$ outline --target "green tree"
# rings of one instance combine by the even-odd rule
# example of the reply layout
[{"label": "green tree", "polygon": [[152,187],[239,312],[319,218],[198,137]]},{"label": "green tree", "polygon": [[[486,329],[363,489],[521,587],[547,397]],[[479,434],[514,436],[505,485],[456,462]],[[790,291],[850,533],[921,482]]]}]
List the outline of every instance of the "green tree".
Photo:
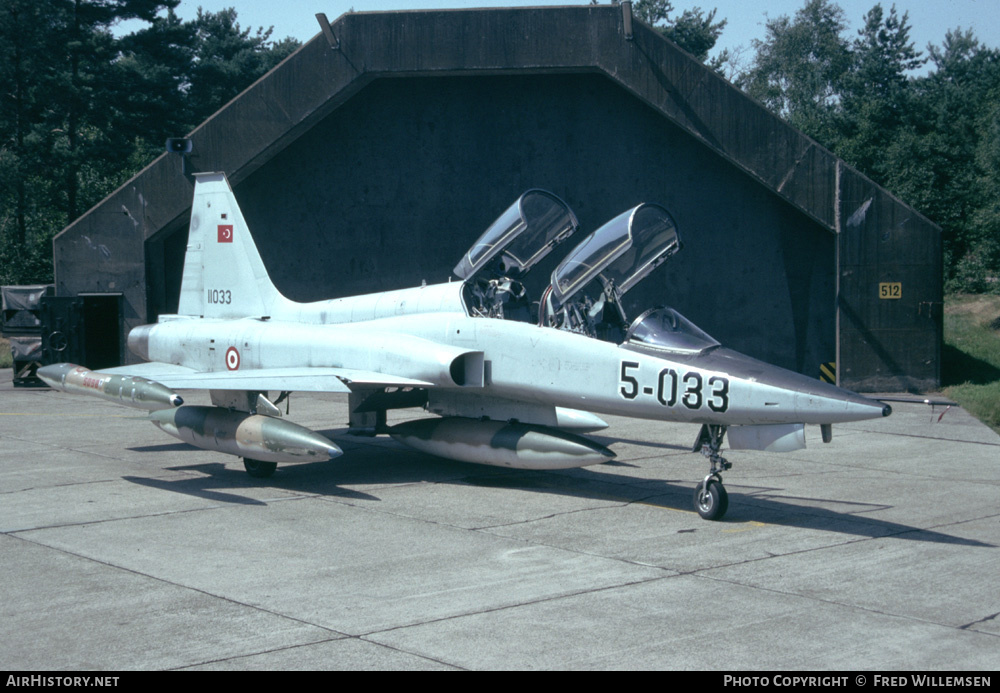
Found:
[{"label": "green tree", "polygon": [[147,16],[163,3],[146,0],[5,0],[0,10],[0,80],[6,91],[0,116],[0,177],[11,181],[12,194],[0,194],[0,232],[5,280],[29,281],[45,270],[45,260],[50,254],[48,241],[56,230],[78,216],[86,201],[80,195],[92,178],[94,158],[104,153],[101,135],[105,112],[94,104],[104,104],[113,85],[113,41],[108,27],[122,19]]},{"label": "green tree", "polygon": [[109,159],[107,132],[111,124],[103,105],[114,101],[118,92],[115,74],[116,43],[110,31],[111,25],[126,19],[150,19],[164,6],[176,6],[180,0],[67,0],[51,1],[52,36],[63,49],[53,52],[53,71],[42,77],[47,105],[41,126],[45,137],[50,170],[61,172],[59,194],[68,224],[93,202],[91,189],[81,198],[81,193],[98,168]]},{"label": "green tree", "polygon": [[970,260],[982,268],[975,287],[964,287],[1000,294],[1000,87],[994,86],[986,102],[986,106],[980,116],[978,130],[980,136],[975,155],[977,170],[973,186],[978,202],[970,220],[969,236],[975,249]]},{"label": "green tree", "polygon": [[755,57],[751,68],[736,81],[747,93],[761,101],[771,110],[808,135],[822,142],[828,142],[834,138],[842,83],[851,65],[850,45],[843,35],[847,27],[843,9],[827,0],[808,0],[792,19],[785,15],[767,21],[765,39],[754,41]]},{"label": "green tree", "polygon": [[186,22],[180,20],[172,10],[152,20],[148,27],[123,37],[119,43],[120,54],[116,64],[122,94],[114,130],[119,141],[130,142],[150,159],[161,152],[165,138],[187,133],[299,47],[299,42],[289,38],[276,42],[270,39],[271,29],[242,29],[238,23],[236,11],[231,8],[215,13],[199,10],[197,19]]},{"label": "green tree", "polygon": [[909,36],[910,29],[908,12],[899,17],[894,4],[887,16],[881,4],[877,4],[864,16],[864,27],[858,31],[859,36],[853,43],[854,61],[847,81],[846,90],[855,94],[855,98],[866,96],[889,102],[894,101],[900,91],[907,87],[909,80],[907,73],[923,66],[927,62],[916,49]]},{"label": "green tree", "polygon": [[165,16],[156,16],[147,26],[121,38],[119,42],[119,55],[116,66],[119,95],[114,104],[113,134],[116,146],[125,151],[131,150],[135,163],[121,172],[126,176],[131,175],[136,164],[150,161],[161,152],[166,138],[186,134],[196,121],[188,96],[197,39],[193,22],[183,22],[170,7]]},{"label": "green tree", "polygon": [[926,62],[909,38],[908,14],[898,15],[894,5],[886,16],[881,5],[877,4],[864,16],[864,24],[853,44],[851,64],[841,83],[841,107],[839,131],[828,145],[853,166],[892,189],[900,189],[900,166],[904,164],[915,133],[913,116],[917,108],[913,81],[907,74],[923,66]]},{"label": "green tree", "polygon": [[196,38],[188,99],[195,122],[201,122],[299,47],[298,42],[290,38],[276,43],[270,40],[272,29],[242,29],[238,23],[236,11],[231,8],[215,13],[199,11],[193,26]]},{"label": "green tree", "polygon": [[[674,10],[670,0],[636,0],[633,6],[634,15],[641,20],[655,27],[666,37],[703,62],[707,61],[710,50],[714,47],[727,23],[725,19],[714,21],[718,10],[714,9],[707,14],[699,7],[687,10],[674,20],[669,17]],[[726,54],[714,60],[712,66],[718,68],[726,61]]]},{"label": "green tree", "polygon": [[[200,14],[197,20],[182,23],[173,12],[180,0],[4,0],[0,6],[0,82],[5,92],[0,104],[0,283],[51,281],[51,237],[158,155],[167,136],[185,134],[299,46],[294,40],[271,42],[270,32],[259,28],[256,33],[240,30],[234,10]],[[142,19],[148,26],[119,39],[112,34],[111,27],[125,19]]]},{"label": "green tree", "polygon": [[996,248],[1000,228],[997,224],[997,192],[1000,187],[1000,170],[996,154],[998,146],[997,103],[1000,96],[1000,51],[983,46],[970,31],[948,31],[941,47],[930,46],[929,51],[936,70],[918,83],[922,120],[925,124],[920,152],[926,172],[927,183],[922,191],[921,210],[943,227],[947,286],[950,290],[1000,292],[997,280],[1000,270]]},{"label": "green tree", "polygon": [[115,49],[109,27],[122,19],[148,18],[167,3],[154,0],[6,0],[0,8],[0,83],[6,88],[0,111],[0,179],[4,180],[0,197],[0,250],[5,281],[30,281],[52,274],[46,266],[50,252],[49,239],[59,228],[76,218],[93,199],[100,175],[96,173],[110,157],[105,134],[110,128],[105,105],[113,101]]},{"label": "green tree", "polygon": [[3,97],[0,101],[0,199],[4,216],[0,219],[0,238],[10,238],[15,245],[22,247],[26,243],[30,203],[27,182],[35,152],[31,140],[34,129],[44,110],[44,100],[38,96],[39,83],[34,77],[48,68],[51,38],[46,31],[46,6],[33,0],[7,0],[0,9],[0,83],[3,87]]}]

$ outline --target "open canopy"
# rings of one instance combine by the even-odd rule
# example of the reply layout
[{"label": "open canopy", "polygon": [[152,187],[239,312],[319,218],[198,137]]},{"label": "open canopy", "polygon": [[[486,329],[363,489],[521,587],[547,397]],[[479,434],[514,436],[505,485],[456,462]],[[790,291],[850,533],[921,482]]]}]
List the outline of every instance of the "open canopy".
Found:
[{"label": "open canopy", "polygon": [[479,238],[453,270],[454,274],[462,279],[467,279],[487,268],[487,278],[506,276],[517,278],[522,276],[535,264],[545,257],[554,247],[574,233],[578,226],[576,217],[566,204],[552,193],[537,188],[522,194]]},{"label": "open canopy", "polygon": [[619,298],[649,273],[681,248],[681,242],[673,219],[666,209],[656,204],[644,203],[615,217],[588,236],[572,251],[554,271],[552,277],[552,307],[557,310],[592,280],[598,279]]}]

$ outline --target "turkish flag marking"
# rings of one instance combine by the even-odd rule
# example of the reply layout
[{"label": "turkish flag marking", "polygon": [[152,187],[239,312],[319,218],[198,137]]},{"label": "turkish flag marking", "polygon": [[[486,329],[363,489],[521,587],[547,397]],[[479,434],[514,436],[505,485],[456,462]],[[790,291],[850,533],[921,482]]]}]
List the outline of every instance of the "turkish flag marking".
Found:
[{"label": "turkish flag marking", "polygon": [[233,243],[233,225],[218,225],[218,243]]}]

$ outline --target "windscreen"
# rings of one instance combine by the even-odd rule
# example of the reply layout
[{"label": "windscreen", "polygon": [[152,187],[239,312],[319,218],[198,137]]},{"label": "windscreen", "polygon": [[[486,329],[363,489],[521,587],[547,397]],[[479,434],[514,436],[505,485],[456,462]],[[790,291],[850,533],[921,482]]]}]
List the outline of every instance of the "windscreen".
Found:
[{"label": "windscreen", "polygon": [[657,349],[678,353],[688,354],[699,353],[720,345],[720,343],[699,328],[675,310],[668,307],[659,307],[650,310],[640,316],[633,322],[626,335],[626,341]]}]

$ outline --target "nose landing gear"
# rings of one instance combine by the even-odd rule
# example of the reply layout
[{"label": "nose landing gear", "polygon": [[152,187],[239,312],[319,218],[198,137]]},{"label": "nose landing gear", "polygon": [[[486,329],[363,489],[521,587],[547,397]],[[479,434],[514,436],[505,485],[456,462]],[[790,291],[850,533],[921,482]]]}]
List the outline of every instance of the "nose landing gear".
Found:
[{"label": "nose landing gear", "polygon": [[702,518],[708,520],[721,520],[728,508],[728,494],[722,483],[721,473],[731,468],[732,464],[723,458],[719,453],[726,430],[726,426],[710,425],[705,424],[702,428],[693,448],[693,452],[700,452],[710,460],[710,472],[696,488],[694,494],[694,508]]}]

